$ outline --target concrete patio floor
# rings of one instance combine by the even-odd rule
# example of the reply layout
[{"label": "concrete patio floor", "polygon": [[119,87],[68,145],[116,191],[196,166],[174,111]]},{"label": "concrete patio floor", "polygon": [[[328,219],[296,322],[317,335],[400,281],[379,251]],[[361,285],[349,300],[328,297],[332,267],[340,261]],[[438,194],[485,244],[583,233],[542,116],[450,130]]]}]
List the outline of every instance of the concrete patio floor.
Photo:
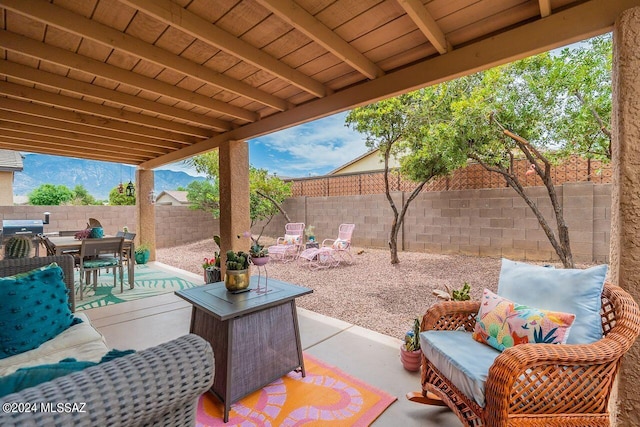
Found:
[{"label": "concrete patio floor", "polygon": [[[303,351],[360,379],[398,398],[372,425],[377,426],[430,426],[457,427],[462,425],[448,409],[418,404],[406,401],[405,393],[419,390],[420,378],[419,373],[411,373],[403,369],[399,359],[400,340],[336,319],[298,308],[298,315]],[[174,294],[170,293],[157,296],[84,311],[98,330],[103,334],[110,348],[139,350],[165,342],[188,333],[192,306]],[[194,274],[154,262],[154,267],[166,269],[173,274],[181,274],[193,280],[200,277]]]}]

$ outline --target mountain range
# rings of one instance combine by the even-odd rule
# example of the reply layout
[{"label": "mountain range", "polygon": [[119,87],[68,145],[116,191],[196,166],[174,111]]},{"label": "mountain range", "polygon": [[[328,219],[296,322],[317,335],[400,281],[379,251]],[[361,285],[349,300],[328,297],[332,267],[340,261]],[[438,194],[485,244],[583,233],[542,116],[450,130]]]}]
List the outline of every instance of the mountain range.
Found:
[{"label": "mountain range", "polygon": [[[121,182],[125,185],[131,180],[135,181],[135,167],[108,162],[94,161],[39,154],[24,154],[23,171],[14,173],[14,195],[25,196],[34,189],[44,184],[64,185],[71,189],[78,185],[83,185],[91,195],[98,199],[106,200],[110,191]],[[185,187],[194,180],[203,180],[204,178],[190,175],[184,172],[165,170],[155,170],[154,178],[154,189],[156,194],[166,190],[174,190],[180,187]]]}]

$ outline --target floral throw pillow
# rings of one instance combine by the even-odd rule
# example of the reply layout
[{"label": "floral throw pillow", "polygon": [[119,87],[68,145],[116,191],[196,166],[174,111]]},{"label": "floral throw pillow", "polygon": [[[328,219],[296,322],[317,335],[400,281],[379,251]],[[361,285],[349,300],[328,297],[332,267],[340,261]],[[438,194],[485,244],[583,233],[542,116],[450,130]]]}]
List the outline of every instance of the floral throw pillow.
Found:
[{"label": "floral throw pillow", "polygon": [[346,240],[341,239],[337,239],[333,242],[332,247],[335,250],[344,250],[348,248],[349,242]]},{"label": "floral throw pillow", "polygon": [[301,236],[297,235],[293,235],[285,234],[284,239],[284,243],[282,244],[289,245],[295,245],[300,244],[300,240]]},{"label": "floral throw pillow", "polygon": [[566,313],[549,311],[522,305],[499,296],[487,289],[484,289],[479,312],[477,316],[473,336],[476,341],[487,344],[501,351],[513,346],[521,344],[532,343],[565,344],[571,327],[575,319],[575,315]]}]

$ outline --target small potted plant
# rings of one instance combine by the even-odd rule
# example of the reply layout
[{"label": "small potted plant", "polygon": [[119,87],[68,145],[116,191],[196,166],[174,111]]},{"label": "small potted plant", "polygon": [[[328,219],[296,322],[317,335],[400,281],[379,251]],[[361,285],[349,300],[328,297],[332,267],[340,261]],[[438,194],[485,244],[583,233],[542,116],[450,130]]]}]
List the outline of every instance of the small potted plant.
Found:
[{"label": "small potted plant", "polygon": [[[204,270],[204,279],[205,283],[212,283],[219,282],[222,280],[220,267],[221,263],[220,251],[215,251],[213,258],[204,258],[202,266]],[[221,244],[219,235],[214,235],[213,238],[219,250]]]},{"label": "small potted plant", "polygon": [[249,271],[249,261],[250,255],[242,251],[234,252],[232,249],[226,252],[226,266],[225,285],[228,291],[233,292],[243,291],[249,287],[250,280]]},{"label": "small potted plant", "polygon": [[268,253],[268,249],[254,242],[254,243],[250,248],[250,258],[252,263],[257,266],[262,266],[269,262],[269,258]]},{"label": "small potted plant", "polygon": [[470,291],[471,287],[468,282],[464,282],[462,288],[458,290],[450,290],[445,284],[446,292],[439,289],[434,289],[432,292],[435,296],[446,301],[450,300],[455,301],[467,301],[471,299]]},{"label": "small potted plant", "polygon": [[315,242],[315,226],[311,225],[310,225],[305,228],[304,233],[307,238],[308,241],[311,242]]},{"label": "small potted plant", "polygon": [[136,264],[145,264],[148,262],[150,255],[150,249],[149,245],[142,243],[135,248],[135,260]]},{"label": "small potted plant", "polygon": [[413,329],[406,333],[404,342],[401,346],[401,359],[404,369],[411,371],[417,371],[420,369],[421,361],[420,339],[419,335],[420,331],[420,322],[417,317],[414,321]]}]

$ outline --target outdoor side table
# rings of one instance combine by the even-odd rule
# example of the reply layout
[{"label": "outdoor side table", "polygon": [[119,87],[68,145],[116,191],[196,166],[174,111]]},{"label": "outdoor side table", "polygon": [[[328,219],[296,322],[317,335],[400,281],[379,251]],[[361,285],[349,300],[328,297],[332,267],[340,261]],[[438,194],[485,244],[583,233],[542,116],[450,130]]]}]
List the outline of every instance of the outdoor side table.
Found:
[{"label": "outdoor side table", "polygon": [[314,241],[315,242],[307,242],[305,245],[305,249],[309,249],[313,248],[318,249],[319,247],[319,243]]},{"label": "outdoor side table", "polygon": [[212,346],[215,358],[215,372],[214,381],[211,391],[224,405],[224,422],[228,421],[231,404],[288,373],[299,368],[304,378],[305,374],[296,310],[295,298],[313,292],[311,289],[271,279],[257,291],[258,278],[252,275],[248,292],[234,294],[227,291],[223,282],[215,283],[174,292],[193,305],[190,331],[206,339]]}]

